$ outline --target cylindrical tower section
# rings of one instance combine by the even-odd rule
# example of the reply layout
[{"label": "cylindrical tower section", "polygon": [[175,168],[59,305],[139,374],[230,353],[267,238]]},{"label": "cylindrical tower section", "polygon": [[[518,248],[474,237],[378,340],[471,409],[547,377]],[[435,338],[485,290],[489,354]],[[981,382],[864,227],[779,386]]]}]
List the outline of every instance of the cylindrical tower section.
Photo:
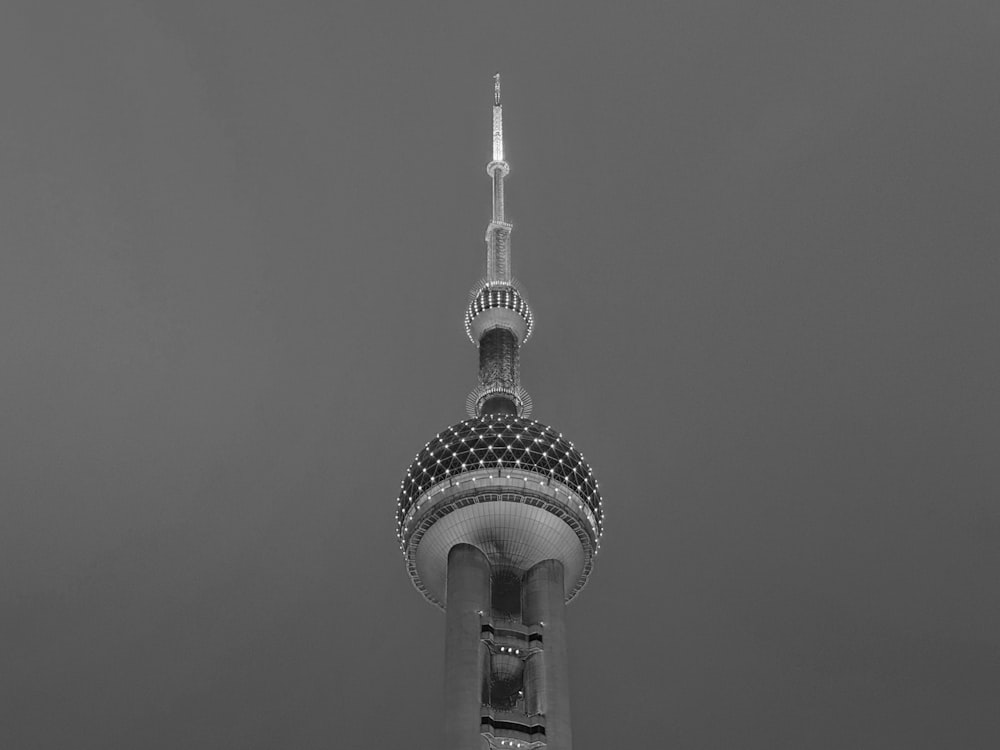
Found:
[{"label": "cylindrical tower section", "polygon": [[541,625],[543,630],[542,674],[541,685],[543,691],[538,704],[545,716],[546,734],[546,750],[572,750],[570,711],[570,687],[568,669],[568,653],[565,616],[564,573],[563,565],[557,560],[550,559],[537,563],[524,575],[523,594],[524,622],[528,625]]},{"label": "cylindrical tower section", "polygon": [[481,614],[490,608],[490,565],[485,555],[474,545],[461,543],[452,547],[448,554],[447,573],[446,635],[445,654],[445,735],[444,750],[472,750],[481,748],[480,717],[484,675],[485,648],[481,640]]},{"label": "cylindrical tower section", "polygon": [[544,700],[545,696],[544,665],[544,651],[538,651],[530,656],[526,662],[524,672],[525,694],[526,701],[525,706],[526,714],[530,717],[545,714],[546,708]]},{"label": "cylindrical tower section", "polygon": [[484,414],[507,414],[526,417],[531,411],[531,399],[520,385],[519,368],[519,349],[531,334],[533,318],[530,308],[519,289],[511,284],[495,284],[485,281],[473,290],[465,318],[466,330],[470,338],[479,348],[479,383],[467,399],[467,410],[470,416],[480,416]]},{"label": "cylindrical tower section", "polygon": [[498,161],[490,164],[492,168],[493,196],[493,217],[494,221],[504,221],[504,178],[507,172]]},{"label": "cylindrical tower section", "polygon": [[518,415],[517,403],[514,398],[519,385],[519,349],[516,337],[508,328],[493,328],[485,333],[480,341],[479,351],[480,367],[480,387],[493,393],[484,400],[481,407],[481,413]]}]

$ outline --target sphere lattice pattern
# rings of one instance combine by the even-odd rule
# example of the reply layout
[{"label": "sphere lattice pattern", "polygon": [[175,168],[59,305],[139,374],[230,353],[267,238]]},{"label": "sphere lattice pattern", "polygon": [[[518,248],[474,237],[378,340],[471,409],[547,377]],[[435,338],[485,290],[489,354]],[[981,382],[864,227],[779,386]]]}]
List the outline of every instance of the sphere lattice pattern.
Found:
[{"label": "sphere lattice pattern", "polygon": [[467,334],[473,343],[478,344],[473,335],[472,330],[473,320],[483,311],[493,308],[505,308],[513,311],[522,317],[526,325],[526,331],[522,345],[530,338],[533,326],[533,315],[527,301],[518,289],[514,285],[487,286],[482,287],[472,298],[467,309],[465,319],[465,326]]},{"label": "sphere lattice pattern", "polygon": [[600,490],[591,469],[580,452],[558,432],[542,423],[509,415],[486,415],[458,423],[440,433],[424,447],[412,463],[402,484],[397,506],[397,523],[400,534],[407,512],[424,492],[441,482],[464,472],[492,468],[507,468],[533,472],[561,483],[575,493],[590,509],[596,518],[598,535],[602,532],[603,512]]}]

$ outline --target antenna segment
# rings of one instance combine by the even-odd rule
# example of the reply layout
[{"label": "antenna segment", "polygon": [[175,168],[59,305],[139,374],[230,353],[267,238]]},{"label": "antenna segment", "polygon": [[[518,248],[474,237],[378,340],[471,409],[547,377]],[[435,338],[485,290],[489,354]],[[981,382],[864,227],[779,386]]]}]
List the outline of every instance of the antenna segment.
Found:
[{"label": "antenna segment", "polygon": [[487,278],[491,283],[511,284],[510,253],[509,237],[512,227],[505,219],[504,198],[504,180],[509,172],[509,166],[504,159],[502,108],[500,97],[500,73],[495,73],[494,78],[493,134],[492,160],[487,164],[487,172],[492,180],[492,195],[493,199],[492,218],[486,233],[486,241],[488,245],[487,270]]},{"label": "antenna segment", "polygon": [[500,88],[500,73],[494,74],[494,95],[493,118],[493,162],[504,162],[503,143],[502,110]]}]

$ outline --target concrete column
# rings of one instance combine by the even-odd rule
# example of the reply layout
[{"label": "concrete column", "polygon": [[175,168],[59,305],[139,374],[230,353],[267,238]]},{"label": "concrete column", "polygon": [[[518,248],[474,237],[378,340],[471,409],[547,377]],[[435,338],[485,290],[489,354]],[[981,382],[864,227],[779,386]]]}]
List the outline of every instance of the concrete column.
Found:
[{"label": "concrete column", "polygon": [[543,623],[542,684],[543,694],[539,703],[545,715],[546,739],[546,750],[572,750],[570,710],[570,689],[568,669],[568,648],[566,634],[564,576],[563,566],[559,561],[550,559],[538,563],[525,574],[523,586],[523,611],[525,624],[532,625]]},{"label": "concrete column", "polygon": [[449,552],[448,561],[446,604],[445,684],[445,735],[444,750],[480,750],[483,744],[480,729],[482,689],[484,679],[480,611],[490,611],[490,565],[485,555],[475,545],[456,544]]},{"label": "concrete column", "polygon": [[545,694],[544,681],[544,653],[540,652],[531,655],[526,661],[524,673],[525,699],[526,712],[529,717],[545,714],[544,698]]}]

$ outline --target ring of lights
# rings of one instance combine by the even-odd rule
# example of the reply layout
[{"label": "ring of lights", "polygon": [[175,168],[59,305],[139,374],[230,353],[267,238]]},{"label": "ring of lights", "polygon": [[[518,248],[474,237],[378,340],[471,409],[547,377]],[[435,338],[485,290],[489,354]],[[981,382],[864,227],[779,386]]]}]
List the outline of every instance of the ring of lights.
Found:
[{"label": "ring of lights", "polygon": [[476,418],[481,412],[482,406],[489,398],[499,395],[504,395],[514,402],[517,410],[517,416],[525,419],[531,416],[533,405],[533,400],[524,387],[518,386],[513,391],[501,387],[480,385],[473,389],[468,396],[466,402],[466,413],[471,418]]},{"label": "ring of lights", "polygon": [[514,333],[520,344],[525,343],[531,335],[534,323],[532,311],[522,293],[514,285],[483,285],[472,297],[466,311],[465,320],[465,328],[470,341],[478,345],[484,332],[496,327],[506,327]]},{"label": "ring of lights", "polygon": [[489,162],[486,168],[487,174],[492,177],[494,173],[497,169],[501,170],[503,176],[508,176],[510,169],[509,165],[506,161],[500,160],[494,160]]},{"label": "ring of lights", "polygon": [[[455,537],[455,543],[466,541],[482,549],[495,565],[503,565],[509,561],[497,559],[491,547],[501,546],[510,541],[502,536],[510,527],[498,527],[492,523],[484,523],[477,530],[475,504],[494,504],[499,507],[517,503],[523,507],[518,512],[529,527],[538,528],[543,516],[556,516],[562,534],[559,540],[561,550],[547,549],[545,553],[528,559],[520,566],[526,569],[545,559],[558,558],[566,570],[566,602],[572,600],[584,587],[592,570],[594,557],[599,549],[598,537],[589,527],[574,504],[582,505],[573,493],[564,492],[561,498],[557,492],[549,493],[527,489],[482,486],[474,489],[448,492],[446,488],[408,524],[403,552],[407,570],[416,588],[430,601],[443,609],[445,604],[446,548],[454,545],[446,544],[441,548],[445,553],[444,559],[421,559],[421,541],[437,531],[436,525],[446,523],[453,514],[462,514],[454,519],[453,526],[463,534],[462,538]],[[475,538],[478,530],[488,539]],[[536,485],[541,489],[546,486],[539,480]],[[450,537],[453,532],[449,529],[444,532]]]},{"label": "ring of lights", "polygon": [[404,517],[425,492],[442,482],[458,479],[459,475],[483,469],[507,469],[531,472],[560,483],[581,498],[595,516],[599,534],[603,529],[603,507],[598,484],[589,465],[582,454],[573,444],[554,429],[537,421],[520,418],[510,415],[486,415],[452,425],[436,435],[414,458],[400,486],[400,493],[397,499],[397,531],[401,533]]},{"label": "ring of lights", "polygon": [[498,737],[491,733],[484,733],[483,736],[488,742],[490,750],[542,750],[546,743],[543,741],[524,741],[510,738]]}]

